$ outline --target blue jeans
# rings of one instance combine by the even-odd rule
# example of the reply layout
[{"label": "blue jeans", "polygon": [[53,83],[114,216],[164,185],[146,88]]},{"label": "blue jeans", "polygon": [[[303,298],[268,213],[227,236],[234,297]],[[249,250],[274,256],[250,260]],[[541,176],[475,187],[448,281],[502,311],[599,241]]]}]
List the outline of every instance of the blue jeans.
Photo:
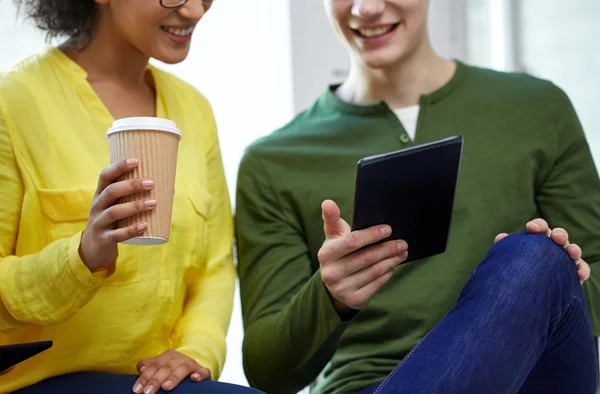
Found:
[{"label": "blue jeans", "polygon": [[543,235],[516,234],[506,238],[493,247],[486,258],[477,268],[462,291],[456,305],[411,352],[381,384],[362,390],[361,394],[369,393],[486,394],[534,393],[547,394],[596,394],[598,371],[595,345],[583,292],[576,274],[576,266],[564,250]]},{"label": "blue jeans", "polygon": [[[133,394],[132,389],[138,377],[134,375],[118,375],[94,372],[83,372],[60,376],[49,379],[24,389],[15,392],[15,394],[78,394],[82,393],[89,394]],[[223,383],[210,381],[195,383],[190,380],[186,380],[179,385],[170,393],[179,394],[259,394],[260,392],[256,390],[239,386]],[[157,393],[167,393],[161,390]]]}]

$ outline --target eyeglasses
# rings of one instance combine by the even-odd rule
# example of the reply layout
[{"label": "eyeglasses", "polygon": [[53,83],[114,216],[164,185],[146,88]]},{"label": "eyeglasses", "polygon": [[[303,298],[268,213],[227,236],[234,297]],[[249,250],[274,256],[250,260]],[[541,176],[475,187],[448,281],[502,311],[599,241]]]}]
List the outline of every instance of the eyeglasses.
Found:
[{"label": "eyeglasses", "polygon": [[[183,6],[189,0],[159,0],[162,7],[170,9],[175,8],[177,8]],[[212,0],[202,0],[203,3],[211,3],[214,1]]]}]

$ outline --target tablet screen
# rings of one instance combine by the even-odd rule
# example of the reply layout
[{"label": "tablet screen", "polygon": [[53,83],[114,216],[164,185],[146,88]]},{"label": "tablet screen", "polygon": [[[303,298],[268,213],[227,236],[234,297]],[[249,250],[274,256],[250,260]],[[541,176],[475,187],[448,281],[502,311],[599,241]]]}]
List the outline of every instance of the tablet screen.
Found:
[{"label": "tablet screen", "polygon": [[450,228],[463,144],[462,137],[456,136],[441,140],[388,153],[362,159],[358,162],[355,189],[355,196],[352,229],[358,230],[377,225],[386,224],[392,226],[392,235],[384,241],[399,239],[405,240],[409,246],[407,262],[416,260],[442,253],[446,250]]}]

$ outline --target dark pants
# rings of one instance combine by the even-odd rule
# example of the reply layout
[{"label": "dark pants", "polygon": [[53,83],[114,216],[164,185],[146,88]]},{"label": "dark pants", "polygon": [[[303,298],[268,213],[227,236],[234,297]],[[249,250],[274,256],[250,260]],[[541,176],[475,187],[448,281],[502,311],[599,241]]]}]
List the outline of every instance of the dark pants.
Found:
[{"label": "dark pants", "polygon": [[564,250],[547,237],[540,235],[516,234],[504,239],[494,247],[472,275],[462,292],[456,305],[448,314],[415,348],[381,384],[366,389],[360,393],[495,394],[529,393],[558,394],[596,394],[598,371],[595,345],[583,292],[576,273],[576,266]]},{"label": "dark pants", "polygon": [[[61,376],[52,378],[16,392],[14,393],[24,394],[132,394],[132,390],[138,376],[130,375],[116,375],[103,373],[89,372],[85,372]],[[175,389],[170,392],[177,394],[257,394],[261,392],[249,388],[217,382],[210,381],[195,383],[189,380],[185,380]],[[167,393],[160,389],[159,393]]]}]

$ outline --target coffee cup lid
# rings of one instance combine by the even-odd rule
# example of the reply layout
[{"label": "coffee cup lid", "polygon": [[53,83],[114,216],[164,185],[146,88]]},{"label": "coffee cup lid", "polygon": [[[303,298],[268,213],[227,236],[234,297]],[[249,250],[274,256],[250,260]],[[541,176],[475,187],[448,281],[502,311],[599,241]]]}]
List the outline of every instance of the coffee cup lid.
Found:
[{"label": "coffee cup lid", "polygon": [[108,136],[114,133],[130,130],[155,130],[169,132],[178,135],[181,139],[182,133],[176,126],[175,122],[167,119],[154,117],[131,117],[119,119],[113,122],[112,127],[108,130],[107,135]]}]

